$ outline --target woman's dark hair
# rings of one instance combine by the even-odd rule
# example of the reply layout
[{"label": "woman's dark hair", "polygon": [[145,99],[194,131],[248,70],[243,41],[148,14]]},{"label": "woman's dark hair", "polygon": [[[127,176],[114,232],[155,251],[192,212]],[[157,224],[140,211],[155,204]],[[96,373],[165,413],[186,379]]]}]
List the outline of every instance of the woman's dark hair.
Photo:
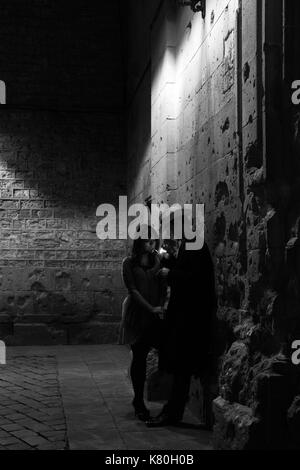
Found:
[{"label": "woman's dark hair", "polygon": [[[151,231],[149,226],[148,234],[149,238],[145,239],[144,239],[140,237],[134,240],[131,253],[132,259],[135,264],[139,264],[141,257],[144,252],[144,246],[146,242],[152,239],[151,236]],[[148,267],[152,268],[155,265],[156,261],[156,257],[155,253],[149,253],[150,266]],[[159,249],[159,240],[156,240],[155,249]]]},{"label": "woman's dark hair", "polygon": [[138,238],[134,240],[132,248],[132,257],[135,258],[140,258],[144,252],[144,248],[145,242],[149,241],[141,238]]}]

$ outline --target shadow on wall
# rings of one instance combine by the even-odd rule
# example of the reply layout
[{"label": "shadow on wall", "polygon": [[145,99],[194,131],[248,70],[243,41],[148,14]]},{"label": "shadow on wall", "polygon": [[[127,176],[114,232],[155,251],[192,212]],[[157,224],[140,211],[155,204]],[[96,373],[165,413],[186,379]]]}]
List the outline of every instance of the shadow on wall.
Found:
[{"label": "shadow on wall", "polygon": [[[10,333],[12,342],[45,344],[65,342],[116,342],[122,286],[119,274],[121,262],[125,252],[125,243],[121,241],[100,241],[96,235],[96,207],[104,202],[116,203],[119,194],[124,194],[126,187],[122,154],[122,119],[117,115],[95,114],[91,115],[80,113],[74,115],[52,112],[9,111],[2,108],[1,113],[0,136],[0,172],[1,198],[0,205],[1,249],[0,272],[2,281],[0,288],[0,331],[2,335]],[[109,307],[108,297],[112,299],[113,308]],[[69,324],[68,328],[61,326],[65,323]],[[73,317],[74,327],[70,326]]]}]

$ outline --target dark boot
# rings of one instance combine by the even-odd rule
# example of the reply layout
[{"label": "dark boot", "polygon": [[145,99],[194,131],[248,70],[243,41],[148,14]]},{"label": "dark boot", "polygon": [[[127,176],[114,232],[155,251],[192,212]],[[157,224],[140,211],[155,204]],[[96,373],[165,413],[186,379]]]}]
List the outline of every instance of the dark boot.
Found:
[{"label": "dark boot", "polygon": [[145,422],[151,419],[150,413],[148,409],[146,407],[144,402],[142,401],[137,401],[134,399],[132,403],[133,407],[134,407],[135,415],[139,420]]}]

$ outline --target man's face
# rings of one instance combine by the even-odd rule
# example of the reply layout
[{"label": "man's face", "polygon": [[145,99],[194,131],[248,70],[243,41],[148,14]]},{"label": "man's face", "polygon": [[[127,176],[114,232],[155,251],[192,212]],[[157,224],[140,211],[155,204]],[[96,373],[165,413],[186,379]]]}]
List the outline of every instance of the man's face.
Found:
[{"label": "man's face", "polygon": [[177,257],[180,245],[180,240],[168,239],[169,240],[164,240],[163,243],[162,247],[166,250],[168,254],[173,256]]}]

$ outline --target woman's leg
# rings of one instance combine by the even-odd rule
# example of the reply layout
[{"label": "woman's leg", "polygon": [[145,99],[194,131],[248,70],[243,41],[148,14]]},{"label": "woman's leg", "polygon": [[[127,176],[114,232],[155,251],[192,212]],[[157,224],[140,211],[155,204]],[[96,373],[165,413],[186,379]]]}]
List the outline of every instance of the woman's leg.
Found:
[{"label": "woman's leg", "polygon": [[146,372],[147,356],[149,352],[150,348],[149,344],[143,342],[139,342],[131,345],[132,353],[132,360],[130,369],[130,373],[134,392],[134,398],[133,403],[135,407],[144,407],[144,388],[146,377]]}]

